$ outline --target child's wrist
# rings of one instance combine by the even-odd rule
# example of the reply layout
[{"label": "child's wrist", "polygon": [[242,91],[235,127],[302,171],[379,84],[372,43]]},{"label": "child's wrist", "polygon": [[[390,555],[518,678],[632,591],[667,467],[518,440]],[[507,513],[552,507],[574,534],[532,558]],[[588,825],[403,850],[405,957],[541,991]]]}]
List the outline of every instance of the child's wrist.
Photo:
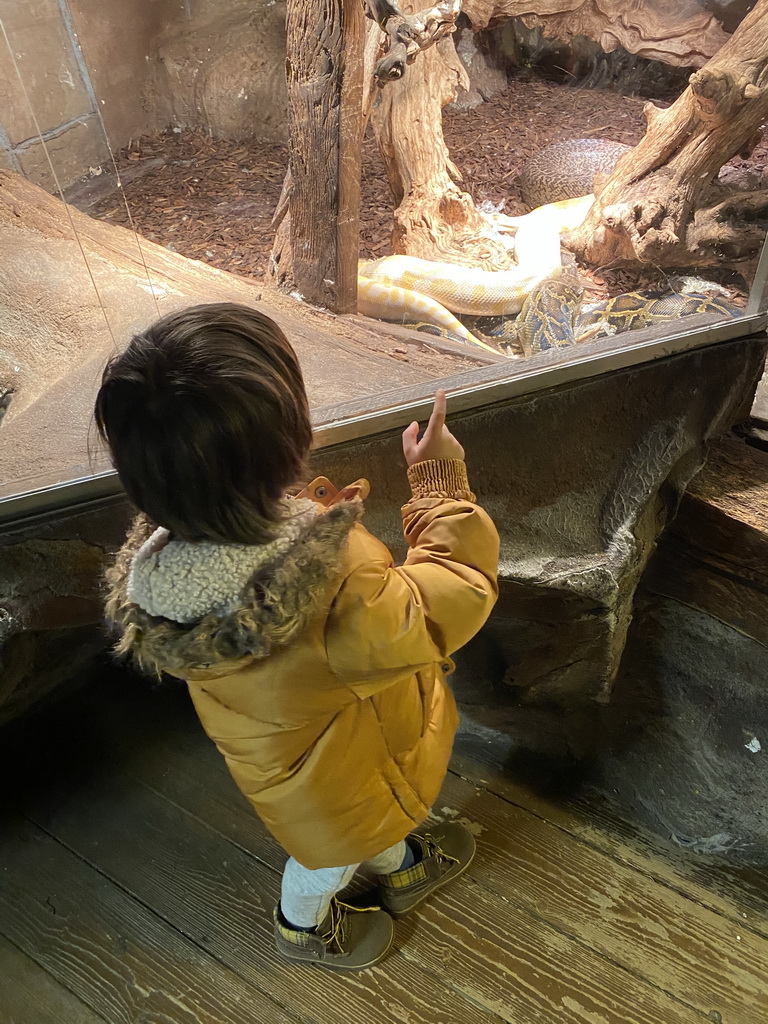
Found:
[{"label": "child's wrist", "polygon": [[450,498],[475,502],[475,496],[470,488],[464,459],[453,458],[428,460],[417,462],[408,467],[407,476],[414,498],[431,497]]}]

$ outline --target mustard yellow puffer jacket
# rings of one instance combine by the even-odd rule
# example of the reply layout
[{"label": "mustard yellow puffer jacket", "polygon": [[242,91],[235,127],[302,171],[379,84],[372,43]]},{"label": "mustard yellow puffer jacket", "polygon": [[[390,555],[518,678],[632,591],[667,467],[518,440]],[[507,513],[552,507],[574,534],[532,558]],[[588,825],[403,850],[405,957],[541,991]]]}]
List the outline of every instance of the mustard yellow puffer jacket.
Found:
[{"label": "mustard yellow puffer jacket", "polygon": [[[359,863],[394,845],[425,819],[445,777],[459,716],[445,676],[453,669],[449,656],[467,642],[485,622],[497,597],[498,534],[470,491],[463,461],[417,463],[408,473],[414,497],[401,510],[409,552],[404,565],[395,567],[389,550],[360,525],[361,501],[341,501],[326,508],[310,506],[310,521],[279,555],[254,569],[230,606],[184,623],[149,612],[132,598],[131,573],[139,551],[151,547],[154,571],[162,574],[163,537],[140,517],[109,575],[108,614],[122,632],[119,650],[132,653],[144,668],[184,678],[203,726],[222,754],[236,782],[270,831],[289,854],[310,869]],[[254,556],[251,549],[233,545],[238,557]]]}]

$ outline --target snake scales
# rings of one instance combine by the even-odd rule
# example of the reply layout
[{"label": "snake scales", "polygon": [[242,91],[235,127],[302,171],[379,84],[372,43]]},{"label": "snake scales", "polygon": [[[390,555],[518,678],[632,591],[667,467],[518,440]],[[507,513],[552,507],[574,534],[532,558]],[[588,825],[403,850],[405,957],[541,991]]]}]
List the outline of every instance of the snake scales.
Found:
[{"label": "snake scales", "polygon": [[[715,317],[735,317],[743,310],[721,297],[715,298],[696,291],[656,291],[624,293],[582,309],[579,279],[574,267],[563,267],[529,294],[518,318],[514,323],[512,336],[522,348],[526,356],[665,322],[692,314],[708,314]],[[497,336],[510,337],[508,331]]]},{"label": "snake scales", "polygon": [[581,311],[581,291],[574,265],[562,266],[560,234],[581,224],[594,198],[585,192],[600,174],[607,174],[629,147],[601,140],[575,140],[548,146],[523,168],[521,187],[525,200],[537,208],[517,219],[497,215],[493,225],[502,232],[515,230],[514,247],[517,264],[507,271],[492,272],[398,255],[360,264],[358,281],[359,311],[365,315],[399,323],[499,352],[477,336],[482,334],[508,351],[514,345],[528,355],[697,313],[734,317],[741,311],[735,304],[697,292],[625,293]]}]

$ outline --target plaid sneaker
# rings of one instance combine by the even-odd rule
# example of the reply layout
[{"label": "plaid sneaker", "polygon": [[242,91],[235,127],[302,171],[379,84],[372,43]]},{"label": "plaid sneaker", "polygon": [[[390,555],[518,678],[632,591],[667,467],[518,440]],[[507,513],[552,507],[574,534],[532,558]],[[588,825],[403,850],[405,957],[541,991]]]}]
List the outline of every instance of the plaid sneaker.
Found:
[{"label": "plaid sneaker", "polygon": [[435,828],[432,832],[421,835],[414,833],[407,840],[421,856],[413,866],[379,878],[379,896],[383,907],[394,917],[402,917],[417,909],[429,896],[460,876],[467,870],[475,856],[476,846],[474,838],[470,831],[459,823],[448,823]]},{"label": "plaid sneaker", "polygon": [[313,963],[340,970],[357,971],[372,967],[383,959],[391,948],[394,937],[394,927],[390,916],[378,907],[356,908],[333,898],[328,916],[322,925],[314,932],[298,931],[293,929],[283,916],[279,906],[275,909],[274,918],[277,950],[285,958],[294,962]]}]

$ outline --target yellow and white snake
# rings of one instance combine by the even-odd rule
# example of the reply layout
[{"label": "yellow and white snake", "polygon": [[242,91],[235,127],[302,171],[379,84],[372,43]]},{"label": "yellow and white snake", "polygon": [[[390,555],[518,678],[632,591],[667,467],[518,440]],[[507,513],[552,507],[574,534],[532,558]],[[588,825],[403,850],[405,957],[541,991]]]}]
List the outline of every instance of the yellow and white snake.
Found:
[{"label": "yellow and white snake", "polygon": [[515,231],[514,248],[517,265],[506,271],[496,272],[479,270],[459,265],[429,261],[402,255],[395,255],[360,265],[358,280],[358,310],[364,315],[384,320],[405,322],[421,321],[450,332],[473,344],[494,352],[498,351],[473,335],[455,314],[489,316],[519,313],[530,293],[541,283],[556,274],[561,265],[560,235],[562,231],[571,230],[582,222],[594,198],[589,195],[542,206],[528,214],[515,218],[496,215],[493,219],[494,228],[502,232]]}]

